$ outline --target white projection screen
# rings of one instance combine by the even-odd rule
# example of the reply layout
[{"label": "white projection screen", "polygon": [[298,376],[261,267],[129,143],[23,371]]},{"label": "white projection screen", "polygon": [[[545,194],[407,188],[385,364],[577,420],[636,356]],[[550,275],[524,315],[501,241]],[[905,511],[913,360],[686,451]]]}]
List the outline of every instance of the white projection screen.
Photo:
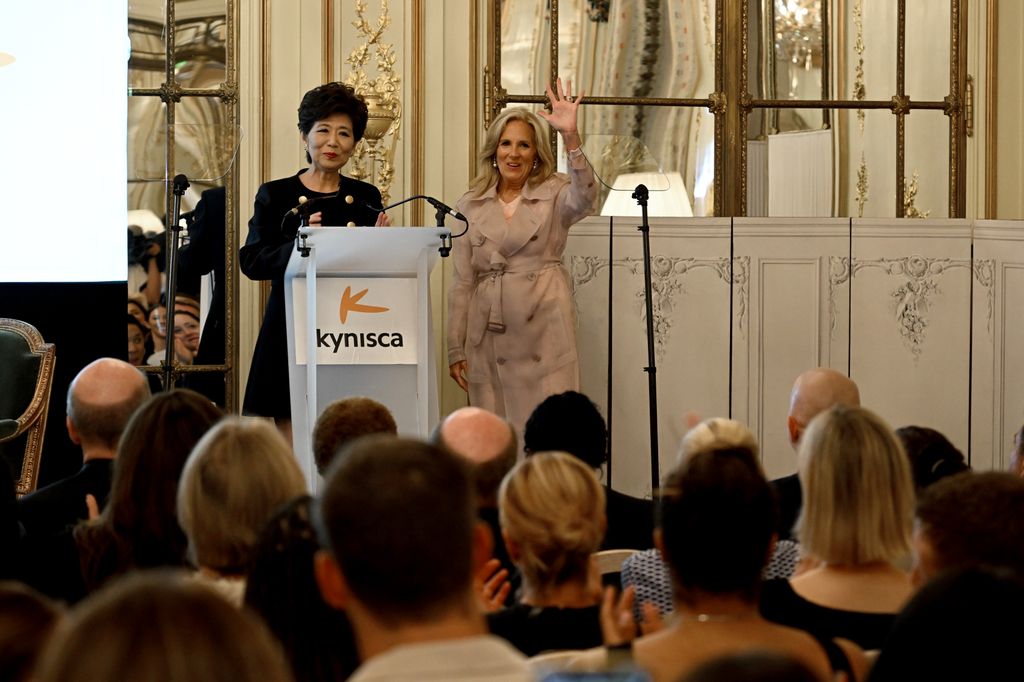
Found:
[{"label": "white projection screen", "polygon": [[127,280],[126,232],[127,220],[126,197],[127,156],[126,151],[127,71],[130,48],[127,35],[127,1],[52,0],[40,1],[1,0],[0,5],[0,282],[92,282]]}]

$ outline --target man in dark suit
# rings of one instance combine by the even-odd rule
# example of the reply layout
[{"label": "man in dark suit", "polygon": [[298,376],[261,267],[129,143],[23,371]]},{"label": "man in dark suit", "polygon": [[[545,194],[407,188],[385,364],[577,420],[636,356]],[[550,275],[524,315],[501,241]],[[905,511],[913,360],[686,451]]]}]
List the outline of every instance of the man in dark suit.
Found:
[{"label": "man in dark suit", "polygon": [[18,503],[18,514],[27,536],[38,537],[57,534],[68,526],[88,517],[86,495],[92,495],[100,506],[105,503],[110,487],[113,461],[120,436],[132,415],[151,395],[145,376],[127,362],[111,358],[101,358],[86,366],[72,381],[68,391],[66,426],[71,440],[82,448],[83,467],[74,475],[46,486],[20,499]]},{"label": "man in dark suit", "polygon": [[[609,456],[606,424],[598,409],[588,397],[574,390],[548,397],[536,407],[525,426],[524,444],[527,454],[545,451],[564,451],[577,457],[594,469],[600,469]],[[629,496],[605,485],[607,530],[601,549],[649,549],[653,547],[654,509],[653,501]]]},{"label": "man in dark suit", "polygon": [[[816,368],[805,372],[797,378],[792,388],[790,408],[787,419],[787,428],[791,445],[795,450],[806,427],[815,416],[835,405],[860,406],[859,389],[854,381],[838,371],[828,368]],[[779,539],[792,539],[794,527],[802,505],[802,492],[797,473],[770,481],[778,497],[779,513]]]},{"label": "man in dark suit", "polygon": [[[198,350],[192,362],[198,365],[208,364],[219,365],[225,363],[225,250],[226,192],[224,187],[216,187],[203,192],[194,212],[188,231],[189,241],[180,251],[181,280],[197,280],[208,273],[213,273],[213,283],[209,310],[206,317]],[[224,375],[217,373],[188,374],[183,385],[201,393],[223,407],[225,398]],[[189,292],[197,298],[199,292]]]}]

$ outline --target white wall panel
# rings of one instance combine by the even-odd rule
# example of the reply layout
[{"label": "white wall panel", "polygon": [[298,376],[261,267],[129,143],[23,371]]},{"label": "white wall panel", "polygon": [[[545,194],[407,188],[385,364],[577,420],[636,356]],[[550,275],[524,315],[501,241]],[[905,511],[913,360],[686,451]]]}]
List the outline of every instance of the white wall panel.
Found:
[{"label": "white wall panel", "polygon": [[1020,313],[1024,308],[1024,222],[998,221],[978,221],[974,230],[974,263],[971,433],[971,464],[976,469],[1006,469],[1014,434],[1024,422],[1024,388],[1019,380],[1024,370],[1024,346],[1019,342],[1024,336],[1024,317]]},{"label": "white wall panel", "polygon": [[[728,414],[730,301],[729,268],[729,221],[725,219],[652,219],[651,241],[658,394],[660,472],[664,474],[674,465],[678,441],[683,433],[683,414],[693,411],[705,416]],[[648,395],[646,338],[641,236],[637,231],[635,217],[616,221],[613,261],[613,321],[612,482],[615,488],[634,495],[649,496],[651,492]],[[564,260],[571,273],[576,293],[582,388],[607,414],[608,300],[608,218],[589,218],[573,228]]]},{"label": "white wall panel", "polygon": [[971,299],[971,228],[965,220],[853,220],[853,247],[851,331],[851,376],[860,386],[862,403],[882,416],[894,428],[911,424],[934,428],[942,432],[966,454],[969,430]]},{"label": "white wall panel", "polygon": [[733,315],[733,378],[732,397],[733,417],[748,424],[758,437],[767,476],[775,477],[795,472],[795,455],[789,444],[786,426],[790,392],[794,379],[805,370],[822,365],[847,371],[847,322],[848,282],[841,276],[849,255],[849,219],[776,219],[750,218],[734,220],[734,259],[748,268],[749,291],[734,286],[734,310],[742,310],[746,298],[747,316]]}]

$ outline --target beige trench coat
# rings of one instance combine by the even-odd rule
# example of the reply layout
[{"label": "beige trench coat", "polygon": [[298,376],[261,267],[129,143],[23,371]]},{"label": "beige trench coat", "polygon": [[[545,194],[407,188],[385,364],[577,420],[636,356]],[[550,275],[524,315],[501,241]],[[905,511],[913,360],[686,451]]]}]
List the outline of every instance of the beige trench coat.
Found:
[{"label": "beige trench coat", "polygon": [[449,293],[448,365],[466,359],[470,403],[509,418],[521,439],[525,422],[538,403],[548,396],[579,388],[579,369],[575,330],[575,313],[568,273],[561,261],[570,227],[590,212],[596,193],[594,174],[584,158],[575,160],[568,176],[556,173],[536,187],[525,186],[516,212],[507,223],[494,186],[479,196],[467,192],[457,205],[469,222],[468,232],[453,243],[455,277]]}]

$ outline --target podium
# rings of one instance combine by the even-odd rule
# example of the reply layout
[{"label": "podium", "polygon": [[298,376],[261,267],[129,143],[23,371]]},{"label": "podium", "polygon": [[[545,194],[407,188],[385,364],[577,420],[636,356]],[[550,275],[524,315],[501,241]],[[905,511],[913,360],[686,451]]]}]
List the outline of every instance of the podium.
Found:
[{"label": "podium", "polygon": [[314,495],[317,491],[319,479],[312,453],[312,432],[322,409],[338,398],[358,396],[371,397],[391,409],[400,433],[425,438],[438,420],[438,393],[435,355],[430,310],[429,277],[448,229],[419,227],[302,227],[284,276],[289,377],[294,452]]}]

